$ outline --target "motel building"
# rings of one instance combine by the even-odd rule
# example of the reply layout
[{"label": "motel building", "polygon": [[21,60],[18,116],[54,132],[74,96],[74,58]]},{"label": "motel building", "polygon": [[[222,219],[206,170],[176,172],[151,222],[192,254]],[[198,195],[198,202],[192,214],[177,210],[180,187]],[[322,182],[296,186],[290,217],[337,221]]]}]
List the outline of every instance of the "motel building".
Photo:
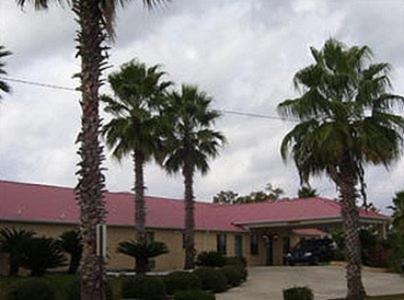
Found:
[{"label": "motel building", "polygon": [[[232,205],[222,205],[203,202],[195,202],[196,244],[197,253],[204,251],[219,251],[228,256],[245,256],[249,266],[260,266],[283,265],[284,255],[302,238],[318,238],[324,236],[329,229],[342,225],[341,206],[337,201],[319,197],[302,199],[287,199],[268,202]],[[79,208],[72,188],[5,181],[0,181],[0,227],[12,227],[33,230],[39,235],[57,238],[65,231],[78,228],[79,216]],[[184,222],[184,202],[180,200],[148,196],[146,200],[147,212],[147,227],[150,237],[167,245],[169,253],[156,258],[154,264],[154,271],[182,269],[184,261],[183,236]],[[116,252],[118,244],[123,241],[134,239],[134,195],[126,192],[106,192],[105,197],[107,216],[107,269],[112,270],[128,270],[134,267],[134,259]],[[375,225],[383,237],[390,217],[370,211],[360,210],[360,221],[362,225]],[[7,274],[7,256],[0,253],[0,273]]]}]

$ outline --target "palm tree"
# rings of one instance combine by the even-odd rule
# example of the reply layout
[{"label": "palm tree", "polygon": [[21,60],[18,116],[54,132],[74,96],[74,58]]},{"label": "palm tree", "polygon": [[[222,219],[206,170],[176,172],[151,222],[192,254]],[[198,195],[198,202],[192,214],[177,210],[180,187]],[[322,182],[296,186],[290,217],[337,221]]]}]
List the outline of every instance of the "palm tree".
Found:
[{"label": "palm tree", "polygon": [[133,157],[135,178],[134,186],[135,196],[135,208],[136,240],[143,245],[146,241],[146,216],[144,194],[144,165],[155,155],[159,145],[161,128],[163,123],[159,114],[159,109],[161,106],[161,100],[165,91],[171,84],[171,82],[161,80],[165,73],[160,70],[158,64],[149,68],[144,64],[134,61],[129,62],[129,63],[122,65],[120,71],[112,74],[107,78],[110,84],[114,93],[114,97],[107,96],[103,96],[102,99],[106,104],[105,111],[111,114],[112,118],[103,128],[102,132],[106,139],[106,142],[109,148],[113,149],[113,156],[120,161],[125,156],[130,154]]},{"label": "palm tree", "polygon": [[68,273],[72,274],[76,274],[79,266],[82,253],[82,246],[80,234],[79,230],[70,230],[61,234],[57,242],[60,248],[66,253],[70,255],[70,259]]},{"label": "palm tree", "polygon": [[298,191],[298,197],[301,198],[308,198],[317,197],[318,195],[316,189],[312,188],[311,187],[310,185],[306,184],[301,186]]},{"label": "palm tree", "polygon": [[325,173],[334,181],[339,191],[339,195],[342,206],[343,227],[346,235],[347,281],[348,290],[347,299],[361,300],[366,296],[361,277],[361,251],[359,235],[359,214],[356,202],[360,193],[366,202],[364,176],[364,167],[369,164],[388,166],[400,156],[403,139],[404,119],[394,113],[394,109],[403,102],[404,98],[390,93],[389,65],[385,63],[370,64],[371,52],[368,47],[348,47],[338,41],[329,39],[321,50],[311,49],[314,60],[313,64],[297,72],[294,78],[295,87],[302,93],[300,97],[282,102],[278,107],[280,115],[301,121],[285,137],[281,146],[281,151],[284,161],[291,155],[298,170],[303,183],[307,183],[310,176]]},{"label": "palm tree", "polygon": [[[38,0],[16,0],[17,4],[22,7],[28,2],[32,2],[36,9],[47,9],[50,3],[65,2],[70,5],[76,17],[79,28],[76,40],[78,51],[77,55],[81,58],[81,71],[79,75],[81,82],[79,89],[82,95],[81,104],[82,111],[81,124],[81,131],[76,141],[81,144],[78,153],[80,157],[78,176],[79,180],[76,190],[78,200],[80,205],[81,219],[81,228],[83,247],[83,252],[80,271],[81,285],[81,299],[92,300],[105,299],[105,275],[103,258],[96,255],[96,225],[104,223],[106,214],[103,197],[105,179],[102,173],[103,149],[100,144],[99,137],[100,126],[99,109],[99,89],[102,84],[101,75],[107,64],[107,53],[108,48],[105,43],[108,37],[114,38],[114,22],[118,5],[123,5],[130,0],[68,0],[64,1]],[[146,6],[151,7],[164,0],[142,0]]]},{"label": "palm tree", "polygon": [[[5,65],[6,65],[4,61],[3,63],[3,58],[7,56],[11,55],[11,52],[6,50],[4,46],[0,45],[0,75],[5,75],[7,74],[5,70],[4,69]],[[0,92],[10,93],[10,88],[8,84],[3,80],[0,79]],[[0,99],[2,98],[0,93]]]},{"label": "palm tree", "polygon": [[143,274],[150,270],[149,259],[165,254],[169,252],[167,247],[165,243],[156,241],[146,242],[141,243],[141,242],[131,240],[129,241],[120,242],[116,252],[118,252],[135,258],[136,264],[135,269],[137,274]]},{"label": "palm tree", "polygon": [[197,87],[188,85],[183,85],[180,92],[173,91],[168,96],[168,102],[167,113],[171,118],[170,120],[171,128],[167,137],[165,148],[164,158],[161,163],[167,172],[171,174],[181,171],[184,178],[185,192],[185,232],[184,236],[185,248],[185,269],[191,269],[194,265],[194,243],[194,229],[195,225],[194,220],[194,203],[193,180],[195,172],[199,171],[203,174],[207,173],[209,169],[208,160],[217,156],[219,148],[225,141],[224,136],[219,132],[212,129],[214,122],[221,115],[215,110],[211,110],[210,105],[212,100],[208,95],[203,92],[198,91]]},{"label": "palm tree", "polygon": [[30,242],[34,236],[35,232],[23,229],[17,228],[7,228],[5,227],[0,229],[0,252],[3,252],[9,255],[9,276],[17,276],[19,272],[19,269],[23,262],[23,249],[25,248],[26,244]]}]

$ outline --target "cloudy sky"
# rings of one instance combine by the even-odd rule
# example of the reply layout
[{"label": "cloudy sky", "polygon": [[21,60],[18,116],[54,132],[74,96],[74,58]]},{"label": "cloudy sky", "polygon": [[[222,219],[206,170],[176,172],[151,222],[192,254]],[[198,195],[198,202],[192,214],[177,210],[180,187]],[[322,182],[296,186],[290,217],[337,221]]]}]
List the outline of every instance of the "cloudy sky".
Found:
[{"label": "cloudy sky", "polygon": [[[162,64],[172,80],[178,84],[185,83],[196,84],[214,98],[214,108],[276,116],[276,105],[284,99],[295,95],[292,83],[293,73],[311,62],[309,46],[320,47],[328,37],[335,37],[349,44],[369,45],[373,50],[377,61],[390,62],[394,68],[392,75],[395,92],[404,94],[404,42],[402,32],[404,25],[404,6],[401,1],[391,0],[370,1],[278,0],[171,0],[173,2],[150,12],[135,1],[117,15],[117,39],[110,50],[112,70],[128,60],[136,58],[149,64]],[[74,143],[80,120],[79,96],[76,92],[49,89],[21,84],[12,83],[13,93],[5,96],[0,106],[0,178],[8,180],[74,186],[76,182],[77,147]],[[298,188],[297,173],[292,163],[284,165],[279,154],[279,146],[283,136],[294,125],[283,121],[225,114],[216,126],[227,136],[228,142],[220,157],[211,163],[211,171],[206,177],[197,177],[195,190],[198,199],[208,201],[219,191],[230,189],[242,194],[261,189],[269,182],[284,189],[286,196],[294,197]],[[14,53],[8,60],[9,77],[73,87],[79,84],[71,76],[80,69],[75,54],[73,40],[76,28],[71,11],[54,6],[47,12],[35,12],[29,7],[23,11],[17,8],[14,0],[0,0],[0,42]],[[366,174],[369,199],[385,211],[394,192],[404,188],[404,160],[387,171],[381,168],[369,167]],[[168,177],[156,165],[148,164],[146,170],[147,194],[181,198],[183,193],[182,177]],[[133,178],[131,161],[116,162],[107,154],[107,188],[112,191],[127,191],[131,189]],[[336,197],[335,186],[325,178],[312,180],[312,184],[323,196]]]}]

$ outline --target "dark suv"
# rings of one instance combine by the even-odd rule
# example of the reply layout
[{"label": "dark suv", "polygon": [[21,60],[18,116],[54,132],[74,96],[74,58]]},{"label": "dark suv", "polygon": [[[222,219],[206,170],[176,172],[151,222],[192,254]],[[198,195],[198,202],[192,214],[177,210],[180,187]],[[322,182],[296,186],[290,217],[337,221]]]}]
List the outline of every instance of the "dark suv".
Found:
[{"label": "dark suv", "polygon": [[316,265],[322,262],[328,262],[332,260],[334,256],[336,245],[331,239],[325,238],[323,239],[313,239],[307,240],[303,239],[286,255],[285,259],[287,264],[292,266],[299,263],[312,265]]}]

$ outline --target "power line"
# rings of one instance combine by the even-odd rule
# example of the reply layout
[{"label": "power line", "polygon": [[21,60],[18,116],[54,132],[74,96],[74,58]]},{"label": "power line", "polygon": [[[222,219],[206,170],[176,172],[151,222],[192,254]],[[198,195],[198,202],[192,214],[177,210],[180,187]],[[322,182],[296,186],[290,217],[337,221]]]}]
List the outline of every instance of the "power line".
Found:
[{"label": "power line", "polygon": [[[80,91],[76,88],[58,85],[42,82],[38,82],[20,79],[8,77],[0,77],[0,80],[19,83],[24,84],[41,87],[60,90],[79,92]],[[295,122],[298,120],[292,120],[284,119],[280,117],[276,116],[262,114],[246,112],[241,112],[232,110],[224,109],[219,109],[217,110],[225,114],[229,114],[233,115],[249,117],[265,119],[275,120],[290,121]]]},{"label": "power line", "polygon": [[64,90],[73,91],[77,91],[79,90],[74,88],[62,86],[46,83],[40,82],[36,82],[25,80],[7,77],[0,77],[1,80],[20,83],[24,84],[37,86],[49,88],[54,89]]}]

